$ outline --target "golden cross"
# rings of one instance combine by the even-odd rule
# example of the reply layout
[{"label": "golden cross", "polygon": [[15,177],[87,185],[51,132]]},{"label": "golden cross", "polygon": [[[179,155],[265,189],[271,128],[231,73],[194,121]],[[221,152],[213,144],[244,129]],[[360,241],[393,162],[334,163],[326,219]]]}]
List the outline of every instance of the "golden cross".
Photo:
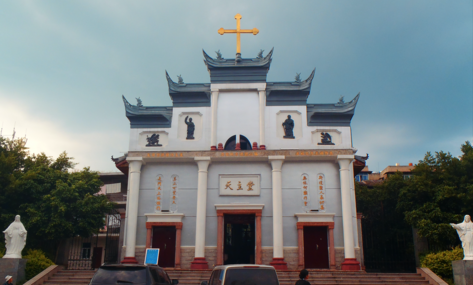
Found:
[{"label": "golden cross", "polygon": [[242,17],[240,14],[236,14],[235,17],[235,18],[237,22],[237,28],[235,29],[225,30],[227,29],[221,28],[218,31],[218,32],[221,36],[222,35],[226,33],[236,33],[237,35],[237,54],[241,54],[240,43],[240,34],[243,33],[253,33],[253,35],[257,35],[259,32],[260,31],[256,28],[250,29],[240,29],[240,21]]}]

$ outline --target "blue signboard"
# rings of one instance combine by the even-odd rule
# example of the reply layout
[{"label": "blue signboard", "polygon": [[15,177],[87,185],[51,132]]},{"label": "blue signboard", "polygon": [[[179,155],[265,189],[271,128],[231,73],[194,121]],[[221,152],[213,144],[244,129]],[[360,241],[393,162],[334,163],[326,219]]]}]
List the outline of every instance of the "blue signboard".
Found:
[{"label": "blue signboard", "polygon": [[147,248],[146,251],[144,264],[152,264],[157,265],[158,263],[159,257],[159,253],[160,249],[158,248]]}]

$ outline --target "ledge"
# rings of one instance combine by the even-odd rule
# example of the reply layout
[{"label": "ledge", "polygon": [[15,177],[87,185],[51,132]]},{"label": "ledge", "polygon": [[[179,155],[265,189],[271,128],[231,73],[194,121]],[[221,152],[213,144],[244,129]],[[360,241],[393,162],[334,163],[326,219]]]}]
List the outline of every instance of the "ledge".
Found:
[{"label": "ledge", "polygon": [[159,213],[145,213],[146,218],[147,218],[146,222],[165,222],[178,223],[182,222],[182,219],[185,215],[182,213],[170,213],[163,212]]},{"label": "ledge", "polygon": [[217,210],[261,210],[264,208],[264,204],[215,204],[216,211]]},{"label": "ledge", "polygon": [[63,266],[53,265],[52,265],[47,268],[31,279],[25,283],[23,284],[26,285],[41,285],[61,269],[63,269]]},{"label": "ledge", "polygon": [[294,216],[297,217],[298,221],[296,222],[334,222],[334,219],[335,213],[326,213],[322,212],[320,213],[316,212],[312,212],[310,213],[295,213]]}]

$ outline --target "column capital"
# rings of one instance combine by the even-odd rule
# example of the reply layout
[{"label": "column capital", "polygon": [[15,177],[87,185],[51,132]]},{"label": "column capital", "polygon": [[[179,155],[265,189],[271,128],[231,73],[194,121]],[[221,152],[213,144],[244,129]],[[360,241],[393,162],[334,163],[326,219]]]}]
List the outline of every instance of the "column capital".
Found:
[{"label": "column capital", "polygon": [[268,156],[268,159],[272,167],[272,171],[281,171],[283,162],[284,162],[285,156]]},{"label": "column capital", "polygon": [[206,172],[211,161],[210,157],[195,157],[194,159],[196,162],[197,163],[199,172],[204,171]]},{"label": "column capital", "polygon": [[340,166],[340,170],[348,170],[350,164],[354,159],[354,155],[338,155],[337,158],[337,160]]},{"label": "column capital", "polygon": [[143,158],[144,157],[128,157],[127,156],[126,161],[130,163],[131,162],[141,162],[144,166],[146,163]]}]

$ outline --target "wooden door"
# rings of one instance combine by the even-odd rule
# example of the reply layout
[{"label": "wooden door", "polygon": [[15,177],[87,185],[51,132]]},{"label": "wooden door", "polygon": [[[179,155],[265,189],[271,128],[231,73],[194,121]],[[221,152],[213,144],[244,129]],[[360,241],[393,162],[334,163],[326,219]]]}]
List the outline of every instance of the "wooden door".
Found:
[{"label": "wooden door", "polygon": [[93,249],[92,264],[92,268],[95,269],[100,267],[102,263],[102,254],[103,248],[101,247],[94,247]]},{"label": "wooden door", "polygon": [[322,227],[310,226],[308,227],[304,227],[303,231],[304,233],[304,256],[305,268],[329,268],[329,254],[327,232],[327,227]]},{"label": "wooden door", "polygon": [[153,227],[153,231],[152,248],[160,248],[158,265],[162,267],[175,267],[175,257],[176,235],[176,228],[172,226],[156,226],[158,227]]}]

